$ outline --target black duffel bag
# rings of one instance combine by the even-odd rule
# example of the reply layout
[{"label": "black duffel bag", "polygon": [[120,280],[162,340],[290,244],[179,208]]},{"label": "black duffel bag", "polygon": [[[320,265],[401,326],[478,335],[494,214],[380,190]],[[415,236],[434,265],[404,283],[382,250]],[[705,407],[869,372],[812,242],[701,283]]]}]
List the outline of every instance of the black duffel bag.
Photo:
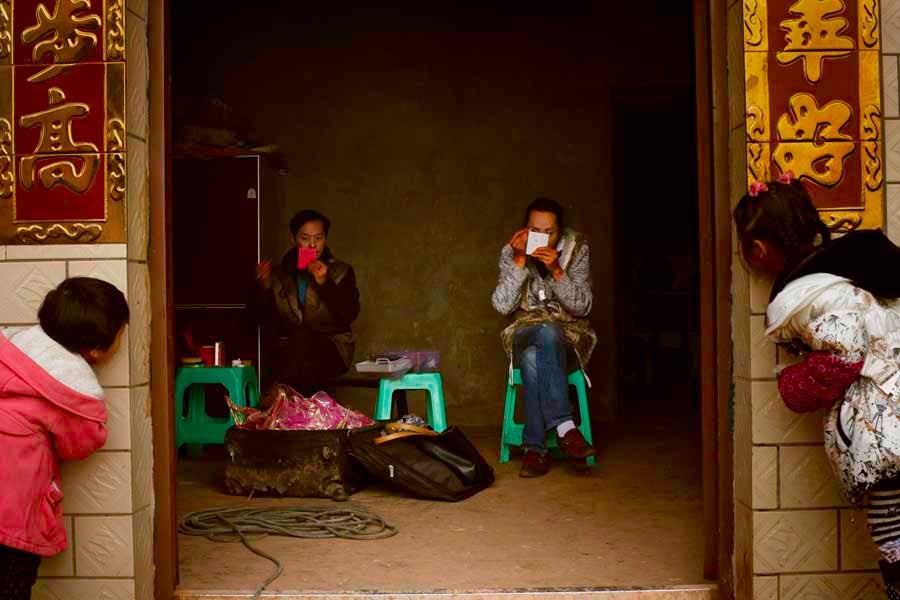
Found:
[{"label": "black duffel bag", "polygon": [[349,454],[373,476],[420,498],[450,501],[461,501],[490,486],[494,481],[494,472],[474,446],[457,427],[451,427],[439,434],[431,430],[400,423],[390,423],[385,426],[385,432],[373,431],[362,432],[350,438]]}]

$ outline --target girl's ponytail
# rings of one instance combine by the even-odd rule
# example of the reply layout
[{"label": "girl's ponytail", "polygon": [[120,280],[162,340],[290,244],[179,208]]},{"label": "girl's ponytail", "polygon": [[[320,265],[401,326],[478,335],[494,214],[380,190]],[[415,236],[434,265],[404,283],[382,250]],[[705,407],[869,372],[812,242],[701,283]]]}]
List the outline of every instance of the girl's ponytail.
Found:
[{"label": "girl's ponytail", "polygon": [[783,253],[789,263],[802,258],[814,247],[830,241],[831,233],[827,226],[820,218],[804,185],[789,173],[785,173],[776,180],[765,184],[756,184],[740,201],[734,211],[734,217],[739,237],[746,257],[753,240],[762,240],[775,244]]}]

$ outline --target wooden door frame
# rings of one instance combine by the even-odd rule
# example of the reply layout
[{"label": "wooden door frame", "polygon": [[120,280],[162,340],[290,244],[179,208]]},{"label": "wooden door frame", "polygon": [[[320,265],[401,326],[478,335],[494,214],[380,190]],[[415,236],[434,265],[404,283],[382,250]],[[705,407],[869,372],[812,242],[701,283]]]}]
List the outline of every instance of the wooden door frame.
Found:
[{"label": "wooden door frame", "polygon": [[729,105],[728,100],[727,3],[716,0],[693,0],[695,53],[697,162],[699,214],[700,270],[701,409],[703,414],[703,482],[704,526],[710,534],[706,537],[704,576],[720,581],[720,599],[729,600],[734,596],[733,560],[734,538],[732,383],[731,299],[732,234],[730,202]]},{"label": "wooden door frame", "polygon": [[[731,238],[729,180],[726,26],[727,6],[718,0],[693,0],[695,33],[696,98],[701,264],[701,296],[715,300],[701,304],[701,371],[710,374],[701,384],[701,400],[704,423],[704,527],[716,534],[707,536],[704,567],[706,577],[719,580],[721,600],[733,599],[733,452],[730,399],[731,381]],[[149,176],[150,246],[148,258],[151,282],[151,401],[153,422],[155,517],[154,528],[155,600],[171,600],[174,596],[178,574],[175,492],[174,406],[174,339],[170,331],[175,318],[171,281],[171,169],[170,0],[148,2],[150,95],[149,102]]]},{"label": "wooden door frame", "polygon": [[174,338],[169,332],[174,320],[174,306],[171,281],[172,266],[171,247],[171,154],[170,15],[170,0],[158,0],[148,3],[149,71],[149,197],[150,227],[148,260],[151,285],[151,406],[153,429],[153,473],[155,504],[154,537],[154,599],[172,600],[177,583],[178,571],[175,494],[175,481],[174,396]]}]

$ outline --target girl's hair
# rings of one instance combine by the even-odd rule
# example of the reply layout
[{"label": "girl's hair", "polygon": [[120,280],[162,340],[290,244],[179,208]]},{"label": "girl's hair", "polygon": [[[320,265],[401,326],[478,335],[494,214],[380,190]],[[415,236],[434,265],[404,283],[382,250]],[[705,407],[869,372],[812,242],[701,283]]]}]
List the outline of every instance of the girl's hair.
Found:
[{"label": "girl's hair", "polygon": [[124,295],[114,285],[98,279],[87,277],[75,277],[64,280],[58,287],[47,294],[38,312],[38,316],[41,327],[48,336],[73,353],[77,353],[86,350],[107,350],[112,346],[119,331],[129,321],[130,311]]},{"label": "girl's hair", "polygon": [[830,240],[830,230],[821,220],[805,187],[796,179],[788,183],[774,181],[767,184],[754,195],[750,192],[742,198],[735,209],[733,214],[743,254],[748,257],[753,241],[760,240],[775,244],[783,252],[787,265],[802,258],[809,252],[810,248]]}]

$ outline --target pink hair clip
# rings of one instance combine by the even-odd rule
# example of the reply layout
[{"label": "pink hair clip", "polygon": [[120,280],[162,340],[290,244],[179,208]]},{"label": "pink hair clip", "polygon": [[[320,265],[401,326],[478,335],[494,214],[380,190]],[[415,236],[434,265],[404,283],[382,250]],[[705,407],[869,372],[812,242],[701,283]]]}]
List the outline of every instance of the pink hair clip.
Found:
[{"label": "pink hair clip", "polygon": [[783,173],[778,177],[778,183],[786,184],[790,185],[794,179],[794,175],[791,171],[787,171]]},{"label": "pink hair clip", "polygon": [[757,197],[760,192],[768,192],[768,186],[763,182],[752,182],[749,187],[749,195],[752,197]]}]

